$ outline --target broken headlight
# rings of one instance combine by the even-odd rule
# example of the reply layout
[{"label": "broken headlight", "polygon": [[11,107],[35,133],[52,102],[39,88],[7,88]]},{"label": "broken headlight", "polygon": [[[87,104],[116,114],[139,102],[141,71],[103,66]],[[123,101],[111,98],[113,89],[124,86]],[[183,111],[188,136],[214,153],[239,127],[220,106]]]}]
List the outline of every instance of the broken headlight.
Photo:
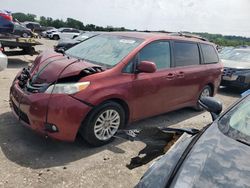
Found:
[{"label": "broken headlight", "polygon": [[90,82],[81,82],[77,83],[60,83],[49,86],[49,87],[45,92],[45,93],[62,94],[72,94],[76,93],[85,89],[89,86]]}]

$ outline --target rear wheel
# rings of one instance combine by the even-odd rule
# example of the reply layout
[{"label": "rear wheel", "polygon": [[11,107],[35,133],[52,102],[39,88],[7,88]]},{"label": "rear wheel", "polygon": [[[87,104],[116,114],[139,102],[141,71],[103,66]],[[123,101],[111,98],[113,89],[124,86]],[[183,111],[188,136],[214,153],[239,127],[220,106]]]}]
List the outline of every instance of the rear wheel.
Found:
[{"label": "rear wheel", "polygon": [[109,143],[113,138],[118,129],[123,127],[125,123],[125,114],[124,110],[120,104],[111,101],[110,102],[106,102],[103,104],[97,107],[91,112],[90,113],[82,125],[79,131],[82,137],[90,144],[94,146],[100,146]]},{"label": "rear wheel", "polygon": [[54,35],[52,38],[55,40],[59,40],[59,36],[58,35]]},{"label": "rear wheel", "polygon": [[[205,97],[212,96],[212,90],[210,86],[208,85],[206,85],[202,90],[200,93],[198,100],[201,99],[199,98]],[[197,104],[194,109],[198,111],[200,111],[204,110],[198,103],[198,102],[197,100]]]},{"label": "rear wheel", "polygon": [[23,33],[22,36],[22,37],[27,38],[28,38],[29,35],[27,33]]}]

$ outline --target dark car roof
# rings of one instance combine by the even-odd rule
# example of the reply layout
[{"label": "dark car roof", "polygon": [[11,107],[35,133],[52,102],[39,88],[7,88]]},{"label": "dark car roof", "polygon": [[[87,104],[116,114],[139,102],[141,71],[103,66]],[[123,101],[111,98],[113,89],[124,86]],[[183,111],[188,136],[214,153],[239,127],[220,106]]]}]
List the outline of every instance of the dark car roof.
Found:
[{"label": "dark car roof", "polygon": [[[216,122],[208,128],[195,144],[185,159],[172,180],[171,187],[245,187],[250,184],[250,166],[248,161],[250,154],[250,147],[235,140],[225,135],[220,131]],[[183,152],[191,140],[187,138],[186,140],[182,140],[173,148],[173,152],[166,154],[147,171],[137,186],[138,188],[143,187],[153,188],[156,187],[163,188],[169,180],[169,178],[181,156],[180,152]]]},{"label": "dark car roof", "polygon": [[194,187],[203,187],[206,185],[212,187],[244,187],[250,185],[250,166],[248,161],[250,154],[250,147],[235,140],[225,135],[220,131],[216,122],[211,126],[209,127],[194,146],[188,156],[185,160],[178,172],[172,185],[178,186],[178,185]]},{"label": "dark car roof", "polygon": [[193,42],[200,42],[214,45],[213,43],[206,41],[193,37],[193,39],[190,35],[190,37],[178,36],[172,36],[167,33],[153,32],[111,32],[107,34],[116,35],[130,37],[132,37],[147,40],[151,40],[158,39],[156,40],[163,39],[181,40],[183,40]]}]

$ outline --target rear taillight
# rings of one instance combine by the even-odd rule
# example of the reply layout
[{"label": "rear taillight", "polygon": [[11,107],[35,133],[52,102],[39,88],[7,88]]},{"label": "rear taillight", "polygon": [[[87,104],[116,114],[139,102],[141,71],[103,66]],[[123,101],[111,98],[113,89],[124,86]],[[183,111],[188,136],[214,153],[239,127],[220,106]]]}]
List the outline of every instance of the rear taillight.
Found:
[{"label": "rear taillight", "polygon": [[0,51],[3,52],[3,48],[0,48]]},{"label": "rear taillight", "polygon": [[13,21],[13,20],[12,16],[8,14],[0,13],[0,16],[6,19],[6,20]]}]

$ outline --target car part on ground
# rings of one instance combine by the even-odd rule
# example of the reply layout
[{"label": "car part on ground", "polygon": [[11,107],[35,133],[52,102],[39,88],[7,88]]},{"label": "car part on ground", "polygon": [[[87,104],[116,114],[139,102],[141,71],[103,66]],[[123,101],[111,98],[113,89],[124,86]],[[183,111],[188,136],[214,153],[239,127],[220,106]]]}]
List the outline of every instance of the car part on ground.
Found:
[{"label": "car part on ground", "polygon": [[200,131],[196,129],[181,128],[183,129],[171,128],[170,128],[148,127],[140,130],[135,129],[129,130],[119,130],[115,136],[116,137],[121,139],[125,139],[131,141],[140,141],[145,143],[146,145],[138,154],[137,156],[132,158],[130,162],[130,164],[126,165],[128,169],[133,169],[146,164],[154,159],[159,156],[165,154],[168,150],[179,138],[184,132],[194,135],[196,134]]},{"label": "car part on ground", "polygon": [[238,47],[240,48],[234,48],[226,49],[221,51],[220,56],[224,65],[224,72],[223,70],[221,85],[224,86],[236,87],[242,89],[246,89],[250,88],[250,48],[242,47]]},{"label": "car part on ground", "polygon": [[[201,93],[208,84],[211,88],[211,97],[216,93],[220,82],[222,65],[219,61],[214,44],[197,39],[170,36],[166,34],[131,32],[116,32],[97,35],[67,50],[64,54],[46,51],[38,56],[29,70],[24,70],[18,74],[12,85],[10,93],[10,99],[13,112],[28,127],[44,135],[60,140],[73,141],[79,131],[86,141],[95,146],[110,142],[116,131],[128,123],[174,110],[185,107],[192,107],[196,106]],[[45,127],[56,128],[56,132],[46,131]],[[111,117],[104,117],[111,111]],[[174,58],[170,57],[172,53]]]},{"label": "car part on ground", "polygon": [[2,53],[3,49],[1,46],[1,42],[0,45],[0,71],[1,71],[7,68],[7,65],[8,61],[7,56]]}]

